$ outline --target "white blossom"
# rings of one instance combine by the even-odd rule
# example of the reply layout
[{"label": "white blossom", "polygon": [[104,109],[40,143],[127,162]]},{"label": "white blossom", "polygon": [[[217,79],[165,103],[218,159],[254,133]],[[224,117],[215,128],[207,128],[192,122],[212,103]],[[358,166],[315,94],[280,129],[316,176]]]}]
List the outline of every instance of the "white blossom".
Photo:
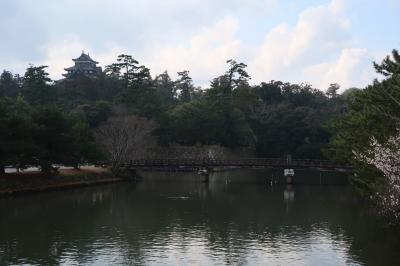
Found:
[{"label": "white blossom", "polygon": [[376,194],[376,197],[383,213],[392,217],[397,220],[400,220],[400,133],[394,136],[389,138],[386,143],[382,144],[378,142],[375,138],[372,138],[370,145],[370,149],[366,152],[362,154],[354,152],[357,159],[374,166],[383,173],[387,182],[387,186],[385,191]]}]

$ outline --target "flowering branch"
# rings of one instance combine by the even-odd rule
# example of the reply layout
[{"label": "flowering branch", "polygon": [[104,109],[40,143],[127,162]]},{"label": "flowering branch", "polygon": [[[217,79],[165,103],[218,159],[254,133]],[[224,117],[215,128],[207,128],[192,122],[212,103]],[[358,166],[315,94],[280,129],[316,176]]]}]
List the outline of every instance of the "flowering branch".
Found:
[{"label": "flowering branch", "polygon": [[370,144],[370,149],[364,154],[354,152],[356,159],[374,166],[383,173],[387,181],[387,187],[386,191],[376,194],[379,200],[379,204],[382,208],[381,210],[387,215],[391,216],[397,220],[400,220],[400,133],[394,136],[389,138],[385,144],[381,144],[373,137]]}]

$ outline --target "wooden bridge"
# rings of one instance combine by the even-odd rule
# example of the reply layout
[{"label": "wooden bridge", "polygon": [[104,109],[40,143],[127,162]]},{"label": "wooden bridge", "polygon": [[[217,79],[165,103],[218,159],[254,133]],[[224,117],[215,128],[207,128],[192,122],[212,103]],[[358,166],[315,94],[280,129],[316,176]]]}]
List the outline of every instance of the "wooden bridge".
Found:
[{"label": "wooden bridge", "polygon": [[304,169],[335,170],[353,172],[354,168],[348,164],[343,164],[327,160],[299,159],[292,159],[290,160],[282,158],[257,158],[235,159],[210,159],[206,158],[204,159],[143,159],[133,160],[124,165],[124,167],[133,169],[138,168],[154,168],[158,169],[162,168],[169,169],[185,169],[220,168],[230,168],[228,167],[237,168],[281,168]]}]

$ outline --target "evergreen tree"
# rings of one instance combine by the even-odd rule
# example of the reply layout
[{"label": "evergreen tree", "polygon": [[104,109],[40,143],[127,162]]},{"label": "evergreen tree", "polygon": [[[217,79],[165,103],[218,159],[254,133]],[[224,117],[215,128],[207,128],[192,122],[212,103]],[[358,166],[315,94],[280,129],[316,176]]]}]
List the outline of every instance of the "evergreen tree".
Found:
[{"label": "evergreen tree", "polygon": [[5,96],[15,98],[18,94],[20,91],[20,80],[19,76],[14,76],[11,72],[4,70],[0,76],[0,97]]},{"label": "evergreen tree", "polygon": [[330,98],[336,98],[338,95],[338,93],[337,93],[340,88],[340,85],[336,83],[331,83],[326,92],[326,95]]},{"label": "evergreen tree", "polygon": [[154,80],[154,85],[157,92],[160,98],[160,100],[162,104],[162,106],[167,108],[177,103],[176,95],[177,93],[177,87],[174,81],[172,81],[167,71],[166,71],[161,74],[157,75],[155,79]]},{"label": "evergreen tree", "polygon": [[48,77],[49,75],[45,70],[48,66],[34,66],[30,65],[25,73],[23,80],[22,90],[24,98],[32,105],[40,105],[45,104],[54,103],[56,96],[56,92],[52,86],[48,83],[52,80]]},{"label": "evergreen tree", "polygon": [[231,59],[226,62],[230,66],[224,76],[226,77],[226,87],[224,91],[225,93],[230,94],[231,94],[233,90],[237,88],[241,83],[247,83],[250,78],[250,77],[246,70],[247,66],[246,64],[242,63],[238,63],[234,60]]},{"label": "evergreen tree", "polygon": [[189,75],[189,71],[185,70],[177,73],[179,77],[177,81],[176,80],[177,85],[177,89],[179,92],[179,100],[184,103],[186,102],[190,102],[194,93],[194,87],[192,82],[192,78]]},{"label": "evergreen tree", "polygon": [[32,120],[30,106],[20,97],[15,100],[12,100],[8,98],[0,98],[0,172],[4,172],[4,167],[8,165],[18,168],[23,168],[28,164],[33,163],[32,159],[37,151],[37,147],[33,138],[35,133],[36,127]]}]

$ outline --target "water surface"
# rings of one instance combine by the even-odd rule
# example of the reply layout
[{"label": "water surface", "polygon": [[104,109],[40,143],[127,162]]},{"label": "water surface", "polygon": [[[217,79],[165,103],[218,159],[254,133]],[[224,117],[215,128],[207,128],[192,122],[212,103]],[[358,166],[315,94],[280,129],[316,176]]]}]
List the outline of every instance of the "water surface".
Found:
[{"label": "water surface", "polygon": [[249,171],[237,171],[233,173],[222,173],[212,177],[209,184],[201,183],[197,176],[190,174],[179,174],[147,173],[141,181],[73,190],[52,192],[0,199],[0,265],[400,265],[400,247],[399,234],[387,228],[371,213],[370,209],[352,190],[349,186],[296,184],[292,186],[271,184],[270,173]]}]

